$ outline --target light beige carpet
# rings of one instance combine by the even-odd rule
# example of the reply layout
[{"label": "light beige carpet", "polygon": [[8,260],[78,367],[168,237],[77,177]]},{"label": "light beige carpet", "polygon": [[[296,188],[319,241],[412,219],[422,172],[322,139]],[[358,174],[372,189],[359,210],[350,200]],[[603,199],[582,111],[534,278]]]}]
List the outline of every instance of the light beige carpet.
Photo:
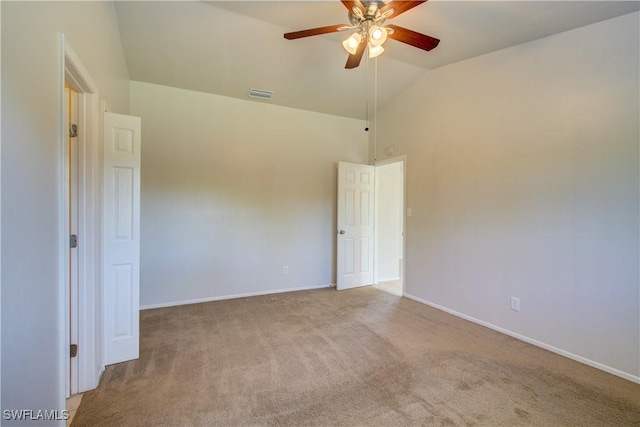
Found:
[{"label": "light beige carpet", "polygon": [[141,311],[141,359],[108,367],[97,389],[85,394],[72,426],[243,426],[266,425],[289,426],[321,425],[366,426],[439,425],[478,426],[640,426],[640,389],[638,385],[562,357],[415,302],[370,287],[338,292],[333,289],[297,292]]}]

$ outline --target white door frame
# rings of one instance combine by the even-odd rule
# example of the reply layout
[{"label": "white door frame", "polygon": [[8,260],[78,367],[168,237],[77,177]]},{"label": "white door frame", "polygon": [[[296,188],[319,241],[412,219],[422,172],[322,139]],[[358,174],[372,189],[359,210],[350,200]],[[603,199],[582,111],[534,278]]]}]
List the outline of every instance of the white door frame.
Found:
[{"label": "white door frame", "polygon": [[[402,250],[403,258],[401,275],[402,279],[402,294],[405,295],[406,285],[406,258],[407,254],[406,249],[406,233],[407,211],[407,162],[407,156],[405,155],[378,161],[375,161],[374,166],[376,167],[388,165],[394,163],[403,162],[403,183],[402,230]],[[376,255],[374,259],[376,267],[374,270],[374,283],[378,284],[377,253],[378,243],[377,238],[374,241],[375,246],[374,250]],[[375,203],[375,223],[378,224],[377,212],[378,214],[378,203],[382,202],[376,196]],[[376,170],[376,188],[377,186],[377,168]]]},{"label": "white door frame", "polygon": [[[101,146],[99,136],[98,92],[97,87],[62,33],[59,33],[59,139],[60,143],[59,210],[59,286],[60,304],[58,309],[60,321],[59,339],[62,364],[60,374],[64,380],[64,396],[96,388],[103,369],[101,350],[102,332],[98,314],[101,283],[100,267],[101,215]],[[68,128],[64,121],[64,90],[65,80],[79,95],[78,170],[78,257],[77,304],[70,304],[69,275],[69,196],[68,183],[69,175]],[[78,357],[72,362],[77,365],[77,377],[70,382],[71,366],[69,332],[71,327],[70,316],[77,322]]]}]

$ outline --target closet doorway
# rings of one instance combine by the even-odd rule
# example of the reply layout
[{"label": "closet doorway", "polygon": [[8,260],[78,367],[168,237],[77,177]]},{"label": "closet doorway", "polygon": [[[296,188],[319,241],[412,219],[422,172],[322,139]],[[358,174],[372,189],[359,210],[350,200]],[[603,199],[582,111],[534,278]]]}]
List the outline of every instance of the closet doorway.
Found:
[{"label": "closet doorway", "polygon": [[405,183],[405,158],[397,158],[376,164],[376,203],[375,230],[376,236],[375,259],[375,286],[388,292],[398,295],[404,295],[404,252],[405,246],[404,241]]}]

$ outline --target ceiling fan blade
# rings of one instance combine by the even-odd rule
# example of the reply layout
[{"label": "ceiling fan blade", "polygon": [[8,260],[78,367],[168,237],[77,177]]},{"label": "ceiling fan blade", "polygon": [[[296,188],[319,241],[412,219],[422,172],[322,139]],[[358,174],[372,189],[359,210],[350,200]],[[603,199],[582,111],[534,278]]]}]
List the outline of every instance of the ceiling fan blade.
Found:
[{"label": "ceiling fan blade", "polygon": [[426,51],[430,51],[439,45],[440,40],[405,28],[390,24],[385,27],[394,30],[388,34],[389,38],[402,42]]},{"label": "ceiling fan blade", "polygon": [[360,0],[340,0],[351,14],[351,12],[354,6],[358,8],[364,13],[365,9]]},{"label": "ceiling fan blade", "polygon": [[362,42],[358,47],[355,54],[350,54],[348,58],[347,62],[345,66],[346,69],[352,69],[358,67],[360,63],[367,44],[366,42]]},{"label": "ceiling fan blade", "polygon": [[394,18],[403,13],[421,4],[426,2],[428,0],[412,0],[408,1],[400,0],[394,0],[379,9],[382,14],[391,9],[396,9],[392,14],[388,16],[388,19]]},{"label": "ceiling fan blade", "polygon": [[316,28],[287,33],[284,34],[284,38],[290,40],[312,36],[342,31],[351,28],[347,25],[343,24],[337,24],[339,25],[334,25]]}]

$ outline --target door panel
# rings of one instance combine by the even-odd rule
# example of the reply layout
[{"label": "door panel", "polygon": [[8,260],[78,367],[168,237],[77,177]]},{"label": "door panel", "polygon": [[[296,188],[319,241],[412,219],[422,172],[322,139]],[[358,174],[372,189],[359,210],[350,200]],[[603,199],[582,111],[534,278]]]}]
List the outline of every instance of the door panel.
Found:
[{"label": "door panel", "polygon": [[141,141],[140,118],[110,113],[104,113],[104,172],[105,176],[104,197],[104,254],[105,318],[105,365],[138,358],[139,354],[139,296],[140,206],[140,147]]},{"label": "door panel", "polygon": [[337,289],[340,290],[373,284],[373,243],[374,229],[373,225],[374,199],[374,166],[341,162],[338,166],[338,216],[337,223],[338,227],[337,242]]}]

